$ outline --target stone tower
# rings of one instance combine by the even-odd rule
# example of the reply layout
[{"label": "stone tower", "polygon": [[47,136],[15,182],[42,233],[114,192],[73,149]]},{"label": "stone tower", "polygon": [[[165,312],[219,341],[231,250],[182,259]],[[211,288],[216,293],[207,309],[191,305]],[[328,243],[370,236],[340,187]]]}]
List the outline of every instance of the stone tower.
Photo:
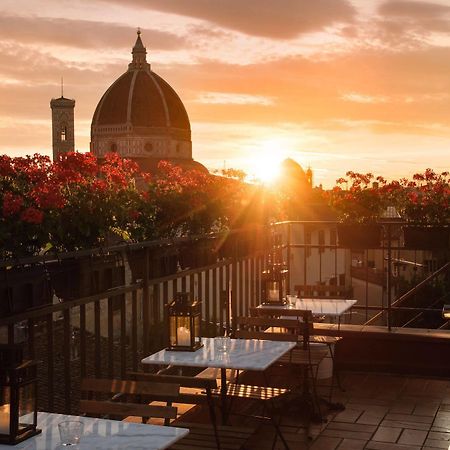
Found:
[{"label": "stone tower", "polygon": [[59,98],[51,100],[50,105],[52,112],[52,136],[53,158],[54,162],[56,160],[59,154],[75,150],[74,129],[74,114],[75,100],[65,98],[63,95]]}]

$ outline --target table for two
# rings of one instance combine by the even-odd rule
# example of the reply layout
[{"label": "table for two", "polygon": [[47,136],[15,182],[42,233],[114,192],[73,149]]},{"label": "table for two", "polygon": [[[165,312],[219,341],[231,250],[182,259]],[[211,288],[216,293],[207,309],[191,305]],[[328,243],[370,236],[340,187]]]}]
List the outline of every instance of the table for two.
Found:
[{"label": "table for two", "polygon": [[38,417],[38,426],[43,432],[12,447],[8,445],[0,445],[0,449],[31,450],[61,450],[71,448],[61,445],[58,427],[58,423],[69,420],[83,421],[84,431],[79,443],[72,447],[78,450],[94,450],[98,449],[119,450],[129,449],[140,450],[162,450],[168,448],[189,433],[189,429],[125,422],[121,421],[39,412]]},{"label": "table for two", "polygon": [[207,368],[217,368],[221,370],[221,388],[220,392],[222,408],[222,421],[226,421],[227,382],[226,377],[226,369],[245,370],[264,371],[283,355],[291,350],[296,346],[296,342],[279,342],[266,340],[246,339],[231,339],[230,348],[226,353],[217,351],[215,347],[213,338],[202,338],[203,347],[194,352],[185,352],[162,350],[141,360],[143,364],[185,366]]}]

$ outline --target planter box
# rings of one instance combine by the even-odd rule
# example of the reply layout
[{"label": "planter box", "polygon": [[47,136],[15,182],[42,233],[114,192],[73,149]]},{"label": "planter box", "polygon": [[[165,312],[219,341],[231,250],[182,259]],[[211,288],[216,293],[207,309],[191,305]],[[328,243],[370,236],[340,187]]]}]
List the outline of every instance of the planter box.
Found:
[{"label": "planter box", "polygon": [[53,295],[48,274],[45,265],[33,265],[27,266],[14,267],[10,269],[2,269],[0,272],[0,316],[10,315],[19,313],[35,307],[44,306],[52,303]]},{"label": "planter box", "polygon": [[180,266],[183,270],[188,269],[195,269],[214,264],[217,260],[217,239],[204,239],[194,242],[187,243],[182,245],[179,251],[179,260]]},{"label": "planter box", "polygon": [[426,227],[414,226],[403,226],[404,240],[404,244],[405,248],[412,249],[428,250],[437,249],[448,249],[450,240],[450,228],[443,226]]},{"label": "planter box", "polygon": [[106,255],[108,256],[86,257],[62,260],[54,263],[48,264],[50,275],[55,293],[59,298],[65,301],[72,300],[97,294],[111,288],[123,285],[125,281],[125,273],[122,258],[114,255]]},{"label": "planter box", "polygon": [[369,225],[355,224],[349,225],[341,224],[337,226],[337,231],[339,246],[352,249],[380,248],[380,246],[382,235],[382,226],[377,224]]},{"label": "planter box", "polygon": [[147,253],[149,259],[148,264],[148,278],[151,279],[171,275],[177,272],[178,266],[178,261],[179,257],[177,248],[170,246],[169,247],[153,248],[147,250],[145,248],[127,251],[127,258],[132,274],[133,280],[145,279],[145,258]]}]

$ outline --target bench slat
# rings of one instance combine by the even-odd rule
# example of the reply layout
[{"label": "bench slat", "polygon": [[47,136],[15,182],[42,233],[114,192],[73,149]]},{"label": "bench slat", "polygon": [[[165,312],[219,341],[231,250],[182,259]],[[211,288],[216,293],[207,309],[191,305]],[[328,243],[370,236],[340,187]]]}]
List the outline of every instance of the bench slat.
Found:
[{"label": "bench slat", "polygon": [[88,400],[80,400],[80,410],[88,414],[105,415],[114,415],[126,417],[130,416],[145,417],[161,418],[176,419],[177,415],[177,408],[169,406],[160,406],[132,403],[127,403],[106,401]]}]

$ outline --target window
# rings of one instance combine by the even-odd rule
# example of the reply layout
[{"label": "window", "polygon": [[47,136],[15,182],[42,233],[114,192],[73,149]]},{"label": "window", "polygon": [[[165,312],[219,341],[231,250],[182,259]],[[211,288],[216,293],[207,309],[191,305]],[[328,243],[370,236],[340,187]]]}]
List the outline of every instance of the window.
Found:
[{"label": "window", "polygon": [[151,153],[153,150],[153,144],[149,142],[148,142],[146,143],[145,143],[144,147],[144,151],[148,153]]},{"label": "window", "polygon": [[325,238],[325,234],[324,230],[319,230],[318,235],[319,253],[323,253],[324,252]]},{"label": "window", "polygon": [[311,231],[307,230],[305,230],[305,242],[306,248],[305,253],[307,257],[310,256],[311,256],[311,248],[309,247],[311,244]]},{"label": "window", "polygon": [[330,232],[330,245],[336,245],[337,241],[337,233],[336,229],[331,229]]},{"label": "window", "polygon": [[117,145],[116,143],[112,143],[110,147],[110,151],[114,153],[118,152],[117,151]]},{"label": "window", "polygon": [[61,130],[60,139],[62,142],[66,141],[67,137],[67,127],[65,126],[63,126]]}]

